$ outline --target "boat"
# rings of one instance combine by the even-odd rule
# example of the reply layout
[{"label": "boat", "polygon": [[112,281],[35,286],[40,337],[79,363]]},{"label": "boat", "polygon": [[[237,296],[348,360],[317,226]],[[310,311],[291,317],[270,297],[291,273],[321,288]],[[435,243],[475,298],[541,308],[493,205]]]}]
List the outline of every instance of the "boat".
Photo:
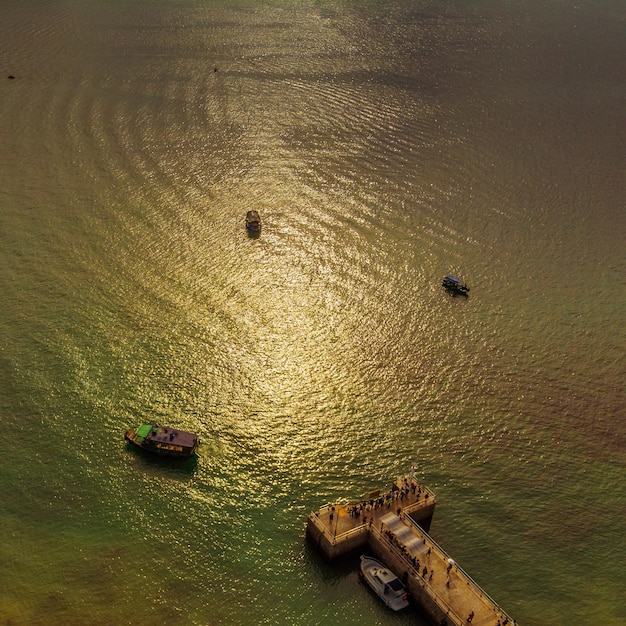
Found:
[{"label": "boat", "polygon": [[361,555],[361,573],[362,577],[377,595],[382,599],[386,606],[395,611],[399,611],[409,605],[408,598],[408,592],[403,584],[394,573],[389,570],[383,563],[371,557],[365,555]]},{"label": "boat", "polygon": [[246,227],[247,231],[251,234],[260,234],[262,227],[261,220],[258,211],[254,210],[249,210],[246,215]]},{"label": "boat", "polygon": [[163,426],[156,423],[144,423],[135,430],[126,430],[125,437],[126,441],[144,450],[161,456],[173,458],[188,458],[194,455],[198,446],[198,436],[193,433],[174,428]]},{"label": "boat", "polygon": [[462,295],[467,296],[470,290],[470,289],[463,280],[453,276],[448,275],[443,278],[442,285],[447,291],[453,295]]}]

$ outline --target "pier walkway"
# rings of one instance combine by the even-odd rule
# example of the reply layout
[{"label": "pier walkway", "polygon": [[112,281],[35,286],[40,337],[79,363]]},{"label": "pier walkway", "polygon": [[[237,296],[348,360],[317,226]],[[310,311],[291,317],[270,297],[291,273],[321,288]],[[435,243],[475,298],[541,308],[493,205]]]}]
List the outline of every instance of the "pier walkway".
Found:
[{"label": "pier walkway", "polygon": [[309,523],[314,523],[331,543],[338,544],[346,540],[345,533],[367,533],[370,527],[379,525],[381,518],[391,511],[411,515],[427,529],[434,510],[435,496],[427,487],[418,485],[417,481],[407,478],[398,478],[393,484],[390,490],[384,493],[379,490],[370,493],[368,497],[360,501],[344,504],[330,504],[309,516]]},{"label": "pier walkway", "polygon": [[308,517],[307,538],[330,560],[358,550],[368,549],[402,579],[411,595],[436,625],[457,626],[512,626],[516,624],[427,533],[435,506],[435,496],[428,488],[418,485],[412,477],[397,479],[388,493],[373,492],[369,498],[354,503],[329,505]]}]

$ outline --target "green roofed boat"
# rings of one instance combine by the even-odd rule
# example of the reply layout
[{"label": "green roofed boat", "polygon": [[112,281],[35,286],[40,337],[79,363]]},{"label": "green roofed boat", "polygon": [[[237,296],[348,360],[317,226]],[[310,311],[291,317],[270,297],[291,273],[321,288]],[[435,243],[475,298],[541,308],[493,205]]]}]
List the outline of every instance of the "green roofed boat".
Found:
[{"label": "green roofed boat", "polygon": [[162,426],[155,423],[145,423],[135,430],[128,430],[125,434],[125,440],[130,443],[142,449],[164,457],[177,458],[188,458],[195,454],[198,444],[198,435],[174,428]]}]

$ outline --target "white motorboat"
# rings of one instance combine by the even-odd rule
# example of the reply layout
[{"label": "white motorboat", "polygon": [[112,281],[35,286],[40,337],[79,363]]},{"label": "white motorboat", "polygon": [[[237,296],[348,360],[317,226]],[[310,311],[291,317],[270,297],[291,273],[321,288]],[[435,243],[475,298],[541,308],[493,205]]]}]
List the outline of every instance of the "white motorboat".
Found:
[{"label": "white motorboat", "polygon": [[361,557],[361,574],[364,579],[389,608],[395,611],[401,610],[409,605],[407,591],[403,584],[394,573],[389,570],[384,564],[374,558],[363,555]]}]

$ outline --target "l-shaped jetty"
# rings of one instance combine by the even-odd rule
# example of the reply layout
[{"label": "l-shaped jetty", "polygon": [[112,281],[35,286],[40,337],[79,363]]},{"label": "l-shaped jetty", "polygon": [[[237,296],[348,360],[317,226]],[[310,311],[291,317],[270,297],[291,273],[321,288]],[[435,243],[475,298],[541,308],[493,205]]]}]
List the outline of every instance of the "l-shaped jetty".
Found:
[{"label": "l-shaped jetty", "polygon": [[437,626],[512,626],[517,624],[428,534],[436,502],[435,494],[427,487],[416,482],[412,471],[410,476],[396,478],[388,491],[375,490],[359,501],[345,504],[330,504],[308,516],[306,538],[330,561],[359,550],[368,549],[402,579],[412,598]]}]

